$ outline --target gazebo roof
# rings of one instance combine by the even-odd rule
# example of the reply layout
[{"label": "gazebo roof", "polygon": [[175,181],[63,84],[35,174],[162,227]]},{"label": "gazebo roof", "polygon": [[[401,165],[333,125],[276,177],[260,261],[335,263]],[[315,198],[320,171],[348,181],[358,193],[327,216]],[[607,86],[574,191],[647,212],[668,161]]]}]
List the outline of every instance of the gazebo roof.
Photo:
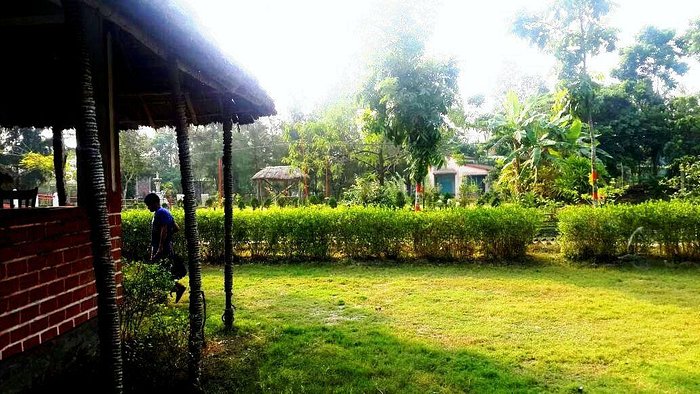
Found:
[{"label": "gazebo roof", "polygon": [[255,174],[251,179],[254,180],[294,180],[303,179],[303,175],[301,171],[297,168],[293,168],[292,166],[269,166],[262,169]]},{"label": "gazebo roof", "polygon": [[[233,100],[232,111],[236,121],[244,124],[276,113],[272,100],[248,72],[221,52],[203,32],[179,2],[171,0],[79,0],[93,10],[104,22],[91,25],[96,31],[106,32],[109,43],[101,57],[94,59],[96,70],[109,70],[110,75],[96,75],[92,78],[112,78],[116,127],[121,129],[132,128],[141,125],[157,127],[174,124],[169,81],[169,65],[176,61],[182,76],[182,89],[186,97],[188,123],[205,124],[221,120],[225,104]],[[4,87],[0,100],[0,126],[73,126],[76,122],[71,118],[70,79],[72,67],[66,56],[69,43],[61,3],[54,0],[0,1],[0,46],[7,57],[0,65],[0,86]],[[110,67],[100,67],[109,58]],[[235,37],[241,40],[251,38]]]}]

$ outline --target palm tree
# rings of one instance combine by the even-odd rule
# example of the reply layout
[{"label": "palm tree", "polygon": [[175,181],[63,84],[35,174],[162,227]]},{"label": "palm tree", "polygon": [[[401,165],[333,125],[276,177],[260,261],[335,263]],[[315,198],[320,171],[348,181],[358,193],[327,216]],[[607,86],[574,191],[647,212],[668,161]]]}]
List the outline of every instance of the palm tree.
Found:
[{"label": "palm tree", "polygon": [[173,112],[175,119],[178,150],[184,199],[185,221],[185,235],[188,253],[190,294],[189,301],[189,313],[190,329],[188,349],[188,356],[189,382],[193,391],[200,391],[201,363],[204,338],[203,299],[204,295],[201,289],[201,267],[198,231],[195,213],[196,204],[195,197],[194,180],[188,135],[187,120],[185,110],[186,101],[181,90],[180,75],[176,59],[172,58],[169,60],[170,72],[170,80],[172,92]]},{"label": "palm tree", "polygon": [[123,389],[122,380],[122,363],[115,275],[115,266],[111,256],[110,230],[107,216],[106,189],[98,136],[96,110],[91,71],[91,62],[85,39],[85,23],[83,17],[83,8],[80,2],[69,0],[63,0],[66,24],[74,44],[73,53],[78,86],[79,112],[76,125],[80,172],[81,198],[80,205],[86,209],[90,225],[93,261],[98,298],[98,331],[105,383],[109,385],[108,392],[121,393]]},{"label": "palm tree", "polygon": [[225,250],[225,275],[224,279],[225,297],[225,309],[223,317],[224,326],[226,330],[231,330],[234,319],[234,308],[232,304],[233,288],[233,238],[232,234],[233,218],[232,206],[233,202],[233,176],[231,167],[232,155],[232,123],[231,114],[229,110],[230,102],[227,107],[223,123],[223,138],[224,142],[223,155],[224,189],[225,236],[224,242]]}]

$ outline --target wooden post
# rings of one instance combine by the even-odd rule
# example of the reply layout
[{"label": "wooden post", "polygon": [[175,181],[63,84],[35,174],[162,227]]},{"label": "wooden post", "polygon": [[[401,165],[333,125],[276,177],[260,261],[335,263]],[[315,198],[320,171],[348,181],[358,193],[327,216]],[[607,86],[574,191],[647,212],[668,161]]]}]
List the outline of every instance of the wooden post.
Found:
[{"label": "wooden post", "polygon": [[225,105],[223,122],[223,159],[219,163],[223,162],[224,184],[224,204],[225,226],[224,242],[225,250],[225,270],[224,274],[225,308],[223,316],[224,328],[227,330],[231,330],[233,326],[235,309],[232,302],[233,292],[233,234],[232,230],[233,224],[233,178],[231,166],[232,160],[232,125],[233,127],[230,99],[229,102]]},{"label": "wooden post", "polygon": [[[102,37],[101,21],[97,15],[89,11],[82,3],[72,0],[62,0],[71,51],[69,59],[73,62],[71,69],[75,72],[76,106],[76,128],[79,175],[79,194],[80,204],[86,210],[90,225],[90,235],[97,292],[98,316],[98,331],[102,361],[103,382],[106,386],[103,391],[121,393],[123,389],[122,378],[122,365],[119,316],[117,305],[117,296],[115,276],[116,272],[111,252],[111,245],[107,206],[107,190],[98,134],[98,125],[104,126],[99,119],[93,84],[93,58],[98,54]],[[98,67],[94,67],[96,72],[105,71]],[[97,75],[95,80],[101,80]],[[88,48],[90,43],[91,53]]]},{"label": "wooden post", "polygon": [[65,184],[65,170],[66,158],[62,134],[64,126],[59,123],[52,127],[53,141],[53,159],[56,184],[56,190],[58,198],[58,205],[63,206],[67,205],[67,200]]},{"label": "wooden post", "polygon": [[184,195],[185,225],[185,236],[187,245],[189,268],[189,285],[190,289],[189,306],[189,314],[190,328],[188,352],[189,381],[192,391],[201,391],[201,363],[204,338],[203,301],[204,295],[201,288],[201,263],[199,249],[199,238],[195,212],[196,204],[193,172],[185,108],[186,104],[181,88],[180,75],[177,58],[171,57],[168,62],[172,93],[173,115],[175,120],[182,187]]}]

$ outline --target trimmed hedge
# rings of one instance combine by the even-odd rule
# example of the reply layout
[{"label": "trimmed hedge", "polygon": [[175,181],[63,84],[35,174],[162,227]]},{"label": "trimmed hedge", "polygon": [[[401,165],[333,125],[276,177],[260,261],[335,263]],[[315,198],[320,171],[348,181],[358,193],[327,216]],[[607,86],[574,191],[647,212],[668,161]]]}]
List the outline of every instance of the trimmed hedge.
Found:
[{"label": "trimmed hedge", "polygon": [[567,207],[558,213],[560,235],[559,242],[563,252],[567,257],[575,259],[608,259],[627,253],[628,241],[634,232],[641,227],[634,237],[632,245],[635,252],[677,260],[681,259],[700,260],[700,206],[685,202],[675,201],[671,202],[650,202],[637,205],[615,205],[598,208],[588,207]]},{"label": "trimmed hedge", "polygon": [[[342,257],[361,259],[383,258],[470,259],[510,259],[522,257],[541,223],[543,217],[538,210],[509,206],[494,208],[479,208],[418,212],[368,207],[356,207],[333,209],[325,207],[291,208],[274,208],[263,210],[235,210],[234,215],[234,249],[238,255],[258,259],[318,260]],[[147,259],[152,214],[146,210],[130,210],[122,213],[123,253],[127,258]],[[198,209],[197,218],[203,260],[223,261],[223,249],[224,223],[223,210]],[[183,230],[175,236],[176,252],[186,256]],[[180,226],[184,228],[182,211],[176,210],[173,215]]]}]

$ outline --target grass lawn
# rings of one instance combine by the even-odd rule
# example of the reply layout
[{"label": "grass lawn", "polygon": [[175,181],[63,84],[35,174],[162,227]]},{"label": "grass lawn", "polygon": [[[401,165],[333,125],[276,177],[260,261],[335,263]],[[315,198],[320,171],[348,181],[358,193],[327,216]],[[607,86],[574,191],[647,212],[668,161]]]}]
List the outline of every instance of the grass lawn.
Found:
[{"label": "grass lawn", "polygon": [[222,266],[204,268],[203,282],[207,297],[207,355],[205,361],[205,387],[207,392],[256,391],[285,392],[402,392],[576,392],[581,385],[585,392],[700,392],[700,270],[696,267],[598,268],[567,265],[542,255],[529,266],[376,264],[246,265],[235,267],[236,334],[222,334],[220,318],[224,303]]}]

